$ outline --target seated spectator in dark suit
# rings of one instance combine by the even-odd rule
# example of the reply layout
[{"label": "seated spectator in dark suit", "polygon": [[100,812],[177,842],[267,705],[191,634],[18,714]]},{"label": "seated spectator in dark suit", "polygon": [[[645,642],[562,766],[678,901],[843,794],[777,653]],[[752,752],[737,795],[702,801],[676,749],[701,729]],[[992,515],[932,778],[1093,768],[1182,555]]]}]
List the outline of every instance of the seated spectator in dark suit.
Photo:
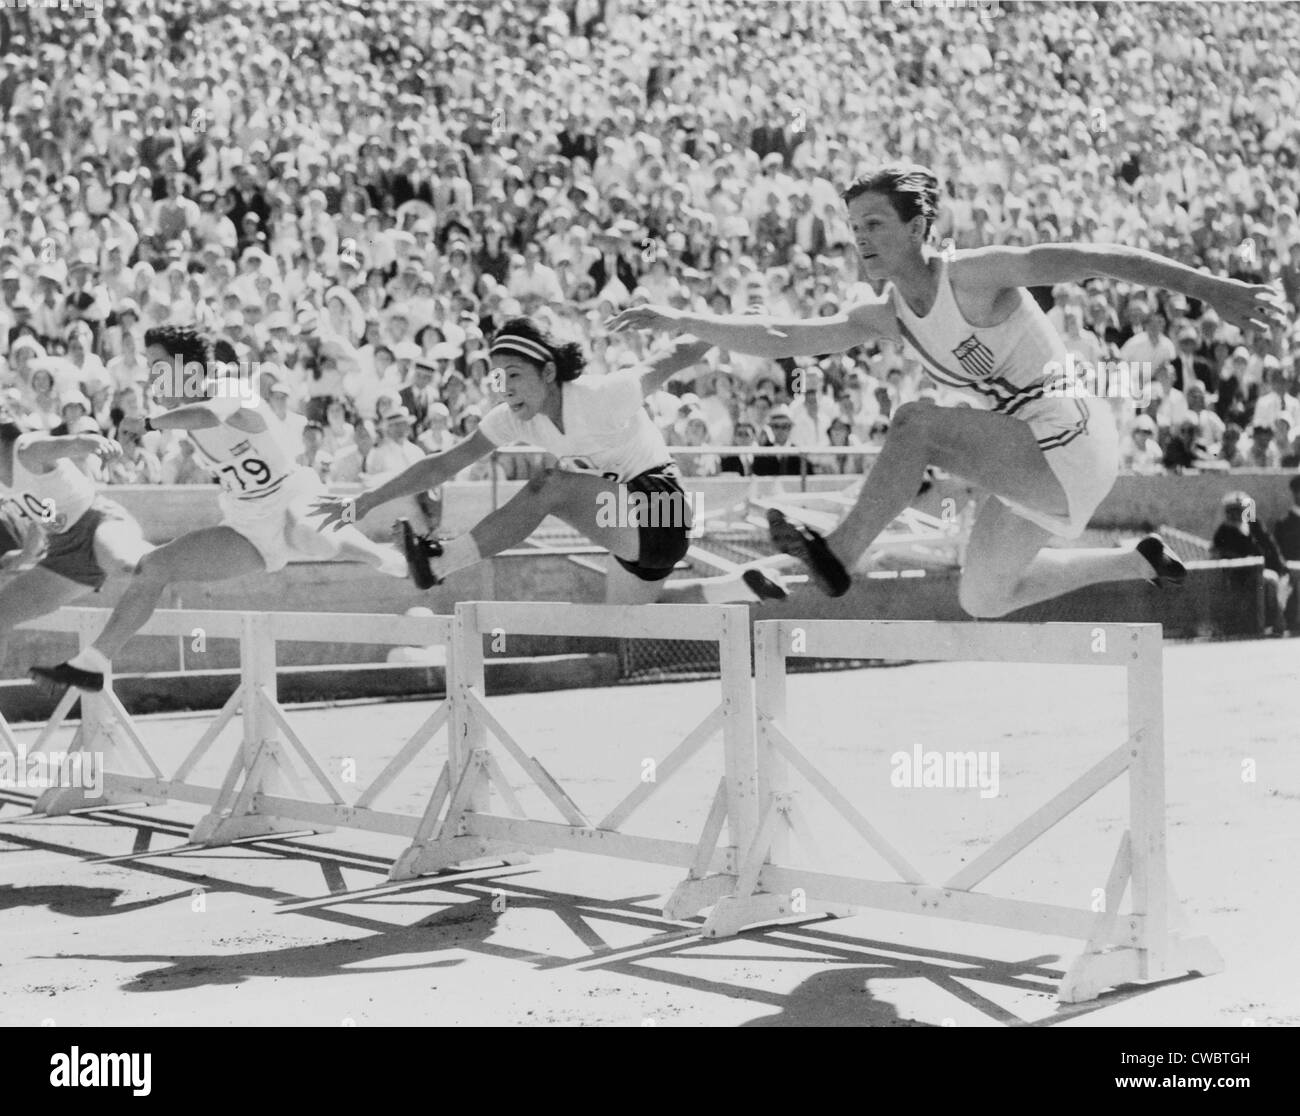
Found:
[{"label": "seated spectator in dark suit", "polygon": [[[1287,562],[1300,562],[1300,474],[1291,477],[1289,483],[1292,500],[1292,505],[1287,514],[1276,522],[1273,529],[1273,536],[1283,559]],[[1294,632],[1300,624],[1300,578],[1292,577],[1292,592],[1287,604],[1286,615],[1288,629]]]},{"label": "seated spectator in dark suit", "polygon": [[[760,437],[759,446],[785,446],[790,444],[790,439],[793,428],[793,419],[787,406],[782,404],[770,409],[767,427]],[[789,456],[769,455],[755,457],[753,471],[755,475],[799,475],[801,471],[800,458],[797,453]]]},{"label": "seated spectator in dark suit", "polygon": [[1290,477],[1289,486],[1292,497],[1292,506],[1286,515],[1277,521],[1272,534],[1285,561],[1300,561],[1300,474]]},{"label": "seated spectator in dark suit", "polygon": [[1287,415],[1277,415],[1274,421],[1274,437],[1279,456],[1279,466],[1283,468],[1295,468],[1300,465],[1300,432],[1292,430],[1292,420]]},{"label": "seated spectator in dark suit", "polygon": [[1281,604],[1287,590],[1285,563],[1274,540],[1257,520],[1255,502],[1246,492],[1233,492],[1224,497],[1223,506],[1224,520],[1216,530],[1212,540],[1212,557],[1216,559],[1237,559],[1259,557],[1264,558],[1265,604],[1265,627],[1278,633],[1282,610]]},{"label": "seated spectator in dark suit", "polygon": [[[754,474],[756,458],[748,454],[722,455],[720,463],[720,472],[749,476]],[[750,422],[740,421],[735,424],[731,443],[737,446],[755,445],[756,432],[755,427]]]},{"label": "seated spectator in dark suit", "polygon": [[1219,450],[1218,460],[1230,468],[1244,468],[1246,464],[1246,458],[1240,447],[1240,440],[1243,432],[1240,426],[1231,423],[1225,426],[1223,437]]},{"label": "seated spectator in dark suit", "polygon": [[1213,393],[1217,389],[1218,377],[1210,362],[1198,354],[1199,335],[1195,325],[1187,324],[1179,329],[1177,340],[1177,354],[1172,364],[1172,373],[1173,385],[1187,394],[1192,385],[1199,381],[1207,392]]},{"label": "seated spectator in dark suit", "polygon": [[1245,428],[1250,427],[1252,414],[1260,387],[1256,382],[1245,388],[1243,381],[1250,355],[1245,346],[1239,346],[1232,351],[1227,360],[1219,369],[1215,410],[1225,423],[1234,423]]},{"label": "seated spectator in dark suit", "polygon": [[1207,447],[1198,441],[1200,429],[1197,420],[1193,418],[1186,418],[1181,422],[1175,435],[1171,438],[1164,455],[1163,464],[1166,470],[1178,472],[1197,468],[1201,461],[1209,456]]}]

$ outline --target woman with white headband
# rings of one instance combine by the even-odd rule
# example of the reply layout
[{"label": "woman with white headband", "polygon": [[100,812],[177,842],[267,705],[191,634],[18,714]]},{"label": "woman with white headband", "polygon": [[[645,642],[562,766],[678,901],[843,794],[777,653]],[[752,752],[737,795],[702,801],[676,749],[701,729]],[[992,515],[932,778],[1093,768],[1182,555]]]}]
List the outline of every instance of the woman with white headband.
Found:
[{"label": "woman with white headband", "polygon": [[[606,597],[607,603],[650,603],[665,596],[665,582],[689,549],[690,506],[665,441],[642,404],[672,376],[698,362],[711,345],[683,337],[666,354],[644,365],[596,377],[581,377],[586,358],[577,343],[558,344],[527,317],[506,321],[491,347],[493,377],[504,397],[469,437],[447,451],[425,457],[382,486],[354,498],[318,498],[314,513],[322,517],[321,529],[357,521],[388,501],[436,487],[499,447],[519,442],[539,446],[555,457],[560,465],[531,479],[513,499],[487,516],[470,532],[442,543],[417,537],[403,521],[404,540],[410,574],[418,587],[427,589],[454,573],[521,543],[551,514],[566,522],[611,554]],[[785,598],[785,589],[757,568],[746,568],[728,576],[673,582],[672,599],[711,602]]]}]

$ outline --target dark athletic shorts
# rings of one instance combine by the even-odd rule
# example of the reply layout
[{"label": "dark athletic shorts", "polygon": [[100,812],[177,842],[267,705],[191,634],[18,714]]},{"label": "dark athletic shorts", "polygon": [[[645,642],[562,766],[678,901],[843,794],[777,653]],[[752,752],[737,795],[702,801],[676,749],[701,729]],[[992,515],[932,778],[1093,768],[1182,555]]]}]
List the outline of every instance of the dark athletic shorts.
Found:
[{"label": "dark athletic shorts", "polygon": [[[639,525],[639,556],[637,562],[632,563],[615,556],[615,561],[639,579],[646,581],[661,581],[669,577],[676,565],[686,554],[689,548],[689,526],[681,521],[688,506],[687,498],[680,484],[679,474],[675,463],[652,468],[624,483],[631,507],[640,506],[652,511],[661,510],[683,511],[683,515],[673,516],[675,525],[652,526],[645,522]],[[646,500],[631,501],[633,492],[645,494]],[[655,493],[663,494],[657,505],[654,499]],[[650,515],[652,523],[657,516]]]},{"label": "dark athletic shorts", "polygon": [[116,502],[98,496],[89,509],[65,532],[49,535],[45,557],[38,563],[38,567],[46,569],[70,580],[98,591],[102,586],[107,576],[97,562],[94,547],[95,532],[102,522],[130,521],[130,515]]}]

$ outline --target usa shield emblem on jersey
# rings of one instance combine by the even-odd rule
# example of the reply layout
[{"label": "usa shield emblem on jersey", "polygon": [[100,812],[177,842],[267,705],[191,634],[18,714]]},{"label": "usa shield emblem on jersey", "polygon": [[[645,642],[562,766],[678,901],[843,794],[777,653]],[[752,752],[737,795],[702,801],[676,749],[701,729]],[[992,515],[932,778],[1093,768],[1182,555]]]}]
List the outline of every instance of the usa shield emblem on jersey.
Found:
[{"label": "usa shield emblem on jersey", "polygon": [[952,351],[964,371],[971,377],[980,379],[988,377],[993,373],[995,365],[993,352],[973,334]]}]

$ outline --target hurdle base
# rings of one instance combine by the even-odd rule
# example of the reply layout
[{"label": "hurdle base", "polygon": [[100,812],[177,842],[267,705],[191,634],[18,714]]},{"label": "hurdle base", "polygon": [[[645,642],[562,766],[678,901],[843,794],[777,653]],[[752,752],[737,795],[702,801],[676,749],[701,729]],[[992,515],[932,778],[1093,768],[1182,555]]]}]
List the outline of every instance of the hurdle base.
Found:
[{"label": "hurdle base", "polygon": [[678,921],[690,919],[729,896],[735,896],[739,879],[734,875],[720,874],[683,880],[674,890],[662,908],[663,916],[667,919]]},{"label": "hurdle base", "polygon": [[1082,1003],[1097,999],[1103,992],[1125,984],[1152,983],[1194,975],[1207,976],[1223,972],[1226,963],[1207,937],[1180,938],[1171,935],[1163,952],[1163,963],[1157,968],[1150,964],[1149,951],[1127,948],[1084,953],[1075,960],[1058,989],[1058,1001],[1062,1003]]},{"label": "hurdle base", "polygon": [[410,846],[396,858],[388,875],[390,881],[398,881],[433,875],[446,871],[466,871],[498,865],[515,865],[529,863],[532,855],[544,854],[554,850],[535,847],[520,848],[519,846],[466,836],[452,838],[432,844],[418,844]]},{"label": "hurdle base", "polygon": [[45,790],[32,805],[32,814],[44,817],[64,816],[127,805],[135,807],[163,805],[168,801],[165,797],[144,795],[140,793],[117,794],[110,791],[96,796],[86,796],[80,788],[58,787]]},{"label": "hurdle base", "polygon": [[719,900],[705,922],[701,932],[703,938],[717,938],[735,936],[747,928],[791,918],[805,918],[811,915],[823,915],[831,917],[848,917],[856,913],[856,909],[840,903],[825,903],[809,897],[797,911],[789,894],[756,893],[746,896],[725,896]]},{"label": "hurdle base", "polygon": [[205,816],[196,824],[187,837],[187,845],[218,846],[253,837],[268,837],[276,834],[291,833],[296,835],[313,834],[325,834],[334,832],[332,827],[312,825],[306,826],[301,822],[269,815],[250,814],[232,815],[213,813]]}]

